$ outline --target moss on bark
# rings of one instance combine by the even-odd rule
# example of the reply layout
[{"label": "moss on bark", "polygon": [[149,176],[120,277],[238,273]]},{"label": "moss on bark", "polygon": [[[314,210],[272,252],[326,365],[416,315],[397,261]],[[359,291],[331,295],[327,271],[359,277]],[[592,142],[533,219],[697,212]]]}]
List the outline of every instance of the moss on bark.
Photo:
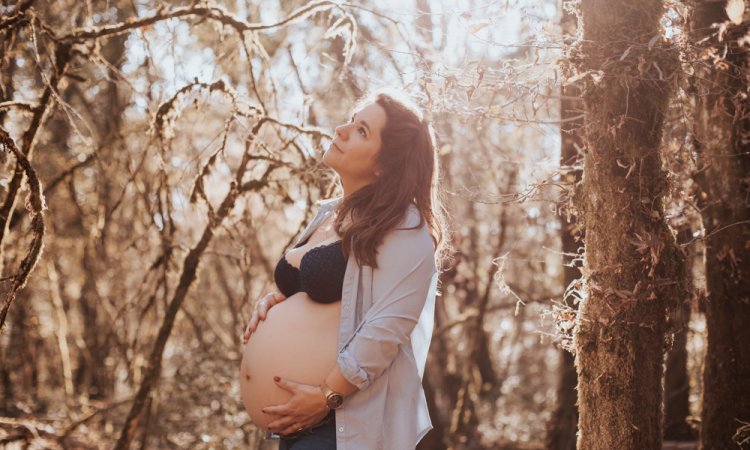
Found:
[{"label": "moss on bark", "polygon": [[659,151],[663,123],[677,62],[675,50],[659,37],[663,2],[654,0],[581,0],[580,7],[583,35],[571,58],[578,72],[584,74],[585,148],[584,174],[576,204],[584,220],[586,249],[584,267],[587,295],[580,307],[575,333],[576,363],[579,381],[579,428],[578,449],[660,449],[662,434],[662,382],[667,306],[684,297],[686,289],[682,257],[672,232],[665,221],[663,200],[668,184]]}]

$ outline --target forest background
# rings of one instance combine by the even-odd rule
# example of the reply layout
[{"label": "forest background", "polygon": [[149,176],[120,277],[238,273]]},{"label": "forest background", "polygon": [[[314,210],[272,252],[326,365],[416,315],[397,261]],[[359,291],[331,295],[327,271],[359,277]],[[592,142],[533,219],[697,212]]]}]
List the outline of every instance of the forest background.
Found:
[{"label": "forest background", "polygon": [[0,442],[10,448],[270,448],[242,408],[238,388],[241,333],[255,302],[273,287],[273,263],[311,219],[317,200],[337,196],[334,174],[319,162],[336,125],[346,122],[354,101],[373,88],[392,87],[409,90],[435,125],[456,253],[441,281],[434,336],[424,380],[434,426],[419,449],[634,449],[668,448],[750,448],[750,211],[749,14],[743,0],[648,0],[360,1],[16,1],[2,0],[0,64]]}]

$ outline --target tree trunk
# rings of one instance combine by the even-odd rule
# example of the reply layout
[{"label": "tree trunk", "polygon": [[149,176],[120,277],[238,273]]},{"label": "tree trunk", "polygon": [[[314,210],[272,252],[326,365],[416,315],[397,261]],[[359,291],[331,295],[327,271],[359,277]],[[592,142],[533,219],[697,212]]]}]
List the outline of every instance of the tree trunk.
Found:
[{"label": "tree trunk", "polygon": [[[555,406],[545,439],[545,448],[549,450],[575,450],[578,417],[577,398],[577,378],[573,355],[568,350],[560,349],[560,364]],[[572,190],[581,178],[581,171],[576,167],[580,162],[579,148],[583,147],[581,136],[583,122],[581,118],[576,119],[583,111],[583,105],[580,99],[580,88],[574,84],[561,87],[560,115],[561,121],[561,181]],[[562,213],[560,218],[561,230],[561,249],[567,262],[564,267],[562,285],[564,290],[580,276],[580,270],[573,265],[571,255],[577,254],[580,243],[576,241],[582,237],[574,216]],[[568,41],[576,36],[576,16],[563,9],[561,20],[562,33]],[[577,304],[567,304],[568,307],[577,308]],[[562,203],[567,203],[567,199],[562,199]]]},{"label": "tree trunk", "polygon": [[[692,295],[688,295],[671,313],[670,319],[674,328],[672,348],[668,352],[665,372],[664,429],[664,439],[671,441],[693,441],[696,437],[695,431],[689,426],[687,419],[690,414],[690,404],[689,400],[690,388],[688,369],[687,365],[688,359],[688,329],[690,320],[692,303]],[[681,229],[677,239],[681,243],[689,242],[692,238],[692,231],[689,225]],[[691,270],[693,258],[693,253],[686,255],[686,272],[688,284],[692,287],[692,279]]]},{"label": "tree trunk", "polygon": [[729,20],[722,2],[696,1],[691,16],[691,41],[702,47],[696,50],[700,56],[710,55],[705,47],[716,49],[714,55],[696,64],[695,77],[696,98],[695,137],[699,166],[698,184],[705,238],[705,262],[707,295],[705,305],[707,343],[703,378],[704,382],[701,421],[701,447],[706,450],[739,448],[733,437],[742,424],[750,422],[750,355],[747,348],[750,341],[750,211],[748,200],[750,193],[750,117],[750,106],[747,99],[748,73],[748,49],[738,45],[737,40],[747,32],[747,23],[739,26],[729,25],[721,43],[712,24]]},{"label": "tree trunk", "polygon": [[676,59],[673,50],[659,39],[652,41],[660,32],[659,22],[664,10],[663,2],[656,0],[581,0],[583,38],[570,56],[582,77],[585,112],[585,155],[582,185],[576,196],[579,218],[585,225],[585,251],[584,266],[586,296],[580,306],[575,332],[579,414],[578,448],[589,450],[660,449],[662,436],[662,381],[667,306],[683,298],[685,290],[683,261],[673,235],[665,220],[663,197],[667,190],[667,177],[661,163],[659,147]]},{"label": "tree trunk", "polygon": [[677,329],[674,334],[673,345],[667,356],[665,379],[664,438],[671,441],[691,441],[695,439],[695,434],[688,424],[686,420],[690,414],[689,399],[689,378],[687,370],[688,353],[687,348],[687,333],[691,310],[691,305],[689,301],[685,301],[680,307],[673,312],[671,320],[677,323]]},{"label": "tree trunk", "polygon": [[557,401],[553,415],[548,425],[548,430],[545,439],[545,449],[550,450],[575,450],[578,416],[578,409],[576,405],[577,394],[576,390],[577,378],[574,356],[566,350],[560,349],[560,367],[558,371]]}]

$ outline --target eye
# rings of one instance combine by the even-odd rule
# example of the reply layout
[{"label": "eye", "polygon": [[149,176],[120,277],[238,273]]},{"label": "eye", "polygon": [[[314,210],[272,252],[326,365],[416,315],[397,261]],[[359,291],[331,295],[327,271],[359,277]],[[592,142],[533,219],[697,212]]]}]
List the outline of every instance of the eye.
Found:
[{"label": "eye", "polygon": [[359,126],[358,131],[362,133],[360,134],[364,137],[366,137],[366,133],[364,128]]}]

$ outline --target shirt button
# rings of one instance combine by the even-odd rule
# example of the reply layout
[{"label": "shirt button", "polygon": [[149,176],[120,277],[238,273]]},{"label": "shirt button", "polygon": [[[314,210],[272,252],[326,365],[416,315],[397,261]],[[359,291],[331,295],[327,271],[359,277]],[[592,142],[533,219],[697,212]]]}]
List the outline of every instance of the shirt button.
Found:
[{"label": "shirt button", "polygon": [[339,432],[343,433],[344,429],[343,427],[339,427],[338,430]]}]

